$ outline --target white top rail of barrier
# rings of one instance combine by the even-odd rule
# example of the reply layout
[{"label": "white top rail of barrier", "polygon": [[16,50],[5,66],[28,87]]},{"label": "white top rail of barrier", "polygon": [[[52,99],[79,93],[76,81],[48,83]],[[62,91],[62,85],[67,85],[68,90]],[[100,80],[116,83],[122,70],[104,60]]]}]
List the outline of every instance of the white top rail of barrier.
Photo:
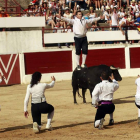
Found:
[{"label": "white top rail of barrier", "polygon": [[[125,36],[123,35],[122,34],[120,30],[118,31],[99,31],[91,32],[87,32],[87,35],[88,41],[113,41],[117,40],[116,41],[120,40],[118,41],[125,41]],[[44,36],[44,42],[45,44],[58,43],[67,43],[74,42],[74,33],[45,33]]]},{"label": "white top rail of barrier", "polygon": [[42,17],[4,17],[2,18],[1,16],[0,21],[0,28],[11,28],[26,27],[45,27],[45,18],[44,16]]}]

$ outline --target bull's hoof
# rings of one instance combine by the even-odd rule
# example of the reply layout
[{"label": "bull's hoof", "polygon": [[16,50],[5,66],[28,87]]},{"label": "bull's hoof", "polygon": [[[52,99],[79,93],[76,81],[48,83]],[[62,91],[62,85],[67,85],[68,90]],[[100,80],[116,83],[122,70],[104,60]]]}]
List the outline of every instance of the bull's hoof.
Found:
[{"label": "bull's hoof", "polygon": [[73,104],[78,105],[78,103],[76,102]]},{"label": "bull's hoof", "polygon": [[88,104],[85,102],[83,102],[83,104]]}]

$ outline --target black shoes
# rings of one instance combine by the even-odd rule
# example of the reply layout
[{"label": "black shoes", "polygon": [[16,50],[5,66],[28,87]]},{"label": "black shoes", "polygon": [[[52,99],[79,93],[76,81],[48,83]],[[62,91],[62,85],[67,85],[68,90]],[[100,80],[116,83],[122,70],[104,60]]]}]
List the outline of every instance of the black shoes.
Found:
[{"label": "black shoes", "polygon": [[79,64],[77,67],[77,70],[81,70],[81,66]]},{"label": "black shoes", "polygon": [[111,119],[110,118],[109,125],[114,125],[114,121],[115,120]]},{"label": "black shoes", "polygon": [[84,64],[82,64],[81,66],[82,68],[86,68],[88,67]]},{"label": "black shoes", "polygon": [[84,64],[80,66],[80,65],[77,66],[77,70],[81,70],[81,68],[86,68],[88,67]]}]

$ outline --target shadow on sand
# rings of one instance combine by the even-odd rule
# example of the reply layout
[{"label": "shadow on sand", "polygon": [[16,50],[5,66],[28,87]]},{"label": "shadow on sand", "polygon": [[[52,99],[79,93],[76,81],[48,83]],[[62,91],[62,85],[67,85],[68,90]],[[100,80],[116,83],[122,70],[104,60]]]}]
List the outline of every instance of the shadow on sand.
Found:
[{"label": "shadow on sand", "polygon": [[[93,125],[94,121],[87,121],[89,122],[85,122],[73,124],[65,125],[61,126],[53,127],[53,130],[56,130],[65,128],[69,128],[82,125],[91,124]],[[28,129],[32,128],[32,124],[27,124],[29,125],[17,126],[13,127],[5,128],[2,130],[0,130],[0,133],[7,132],[7,131],[11,131],[21,129]],[[125,124],[137,121],[137,119],[132,119],[134,120],[127,120],[119,122],[117,122],[113,125],[115,125]],[[112,126],[107,125],[103,127],[106,129],[112,129]],[[40,133],[43,133],[48,130],[42,129]]]}]

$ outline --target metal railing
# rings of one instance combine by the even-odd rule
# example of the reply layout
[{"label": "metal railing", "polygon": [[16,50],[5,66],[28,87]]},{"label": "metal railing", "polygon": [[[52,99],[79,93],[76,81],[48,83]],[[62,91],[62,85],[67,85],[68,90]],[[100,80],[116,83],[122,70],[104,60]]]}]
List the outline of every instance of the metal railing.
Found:
[{"label": "metal railing", "polygon": [[15,0],[10,1],[12,0],[2,0],[0,1],[2,6],[5,10],[5,12],[8,12],[9,7],[11,11],[11,9],[14,10],[11,8],[15,8],[17,10],[14,12],[20,12],[24,10],[24,8],[22,8],[20,4]]}]

